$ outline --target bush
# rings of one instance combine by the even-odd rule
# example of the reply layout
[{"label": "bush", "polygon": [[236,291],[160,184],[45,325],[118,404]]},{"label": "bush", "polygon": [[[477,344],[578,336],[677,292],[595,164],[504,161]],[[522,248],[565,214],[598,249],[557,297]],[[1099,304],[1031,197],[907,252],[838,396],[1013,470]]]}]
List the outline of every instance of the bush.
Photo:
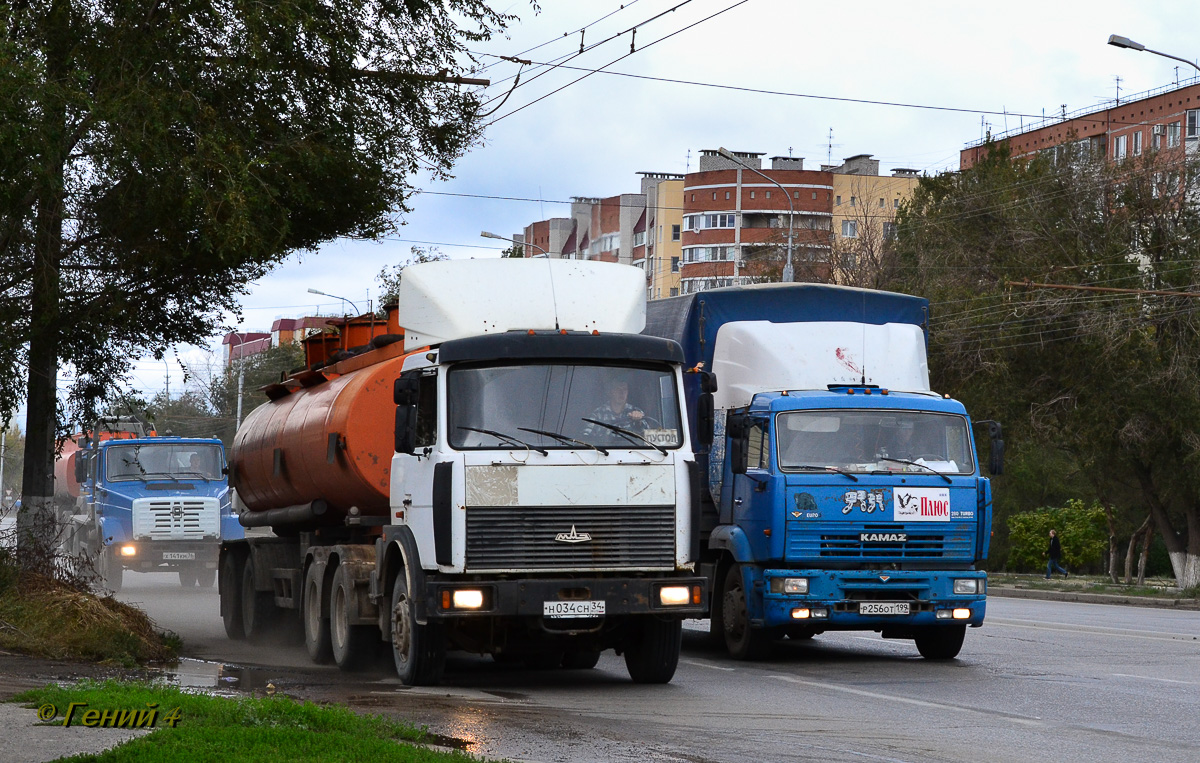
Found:
[{"label": "bush", "polygon": [[1010,547],[1007,567],[1012,571],[1044,571],[1047,563],[1046,553],[1049,543],[1049,530],[1056,529],[1063,551],[1061,562],[1065,567],[1077,569],[1088,568],[1099,569],[1108,550],[1108,533],[1104,510],[1098,502],[1086,507],[1081,500],[1071,499],[1061,508],[1045,507],[1011,516],[1008,520]]}]

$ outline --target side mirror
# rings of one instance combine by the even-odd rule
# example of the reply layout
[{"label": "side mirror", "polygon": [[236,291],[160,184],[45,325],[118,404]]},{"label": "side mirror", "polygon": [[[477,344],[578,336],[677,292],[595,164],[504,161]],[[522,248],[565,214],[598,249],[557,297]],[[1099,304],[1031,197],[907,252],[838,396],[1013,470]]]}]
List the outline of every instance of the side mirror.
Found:
[{"label": "side mirror", "polygon": [[699,444],[706,447],[711,446],[714,438],[715,417],[714,410],[714,401],[712,393],[703,393],[698,398],[696,439]]},{"label": "side mirror", "polygon": [[731,412],[727,417],[726,432],[729,439],[728,450],[732,474],[745,474],[748,467],[748,418],[743,414],[735,414]]},{"label": "side mirror", "polygon": [[989,435],[991,440],[991,444],[989,462],[989,470],[992,475],[1003,475],[1003,468],[1005,444],[1002,438],[1002,428],[1000,424],[996,422],[989,422]]},{"label": "side mirror", "polygon": [[419,376],[415,374],[410,375],[404,375],[396,379],[394,383],[393,396],[394,403],[399,406],[414,405],[417,403],[417,399],[419,386]]},{"label": "side mirror", "polygon": [[77,483],[82,483],[86,480],[87,474],[87,457],[83,452],[77,451],[74,457],[74,478]]},{"label": "side mirror", "polygon": [[707,372],[701,372],[700,377],[701,392],[707,394],[715,393],[718,389],[717,379],[714,373]]},{"label": "side mirror", "polygon": [[394,436],[395,444],[395,452],[414,455],[416,448],[417,409],[415,404],[401,404],[396,407],[395,430]]}]

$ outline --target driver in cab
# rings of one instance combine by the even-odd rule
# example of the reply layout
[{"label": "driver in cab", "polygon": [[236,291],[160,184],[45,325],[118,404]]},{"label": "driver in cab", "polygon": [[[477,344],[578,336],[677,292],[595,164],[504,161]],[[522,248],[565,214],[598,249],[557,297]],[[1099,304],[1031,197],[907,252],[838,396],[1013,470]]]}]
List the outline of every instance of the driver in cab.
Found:
[{"label": "driver in cab", "polygon": [[[607,391],[608,395],[606,403],[595,409],[590,417],[594,420],[633,431],[639,431],[645,428],[644,412],[628,402],[629,390],[628,380],[622,379],[616,379],[609,386]],[[589,422],[583,433],[586,437],[604,429],[596,424]]]}]

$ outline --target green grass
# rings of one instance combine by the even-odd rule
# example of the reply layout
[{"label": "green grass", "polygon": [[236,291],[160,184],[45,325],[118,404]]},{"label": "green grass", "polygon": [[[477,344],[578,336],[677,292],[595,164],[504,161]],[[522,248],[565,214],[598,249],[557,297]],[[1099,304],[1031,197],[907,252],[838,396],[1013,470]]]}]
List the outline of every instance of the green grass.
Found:
[{"label": "green grass", "polygon": [[[339,760],[386,760],[423,762],[472,761],[480,760],[460,752],[447,752],[414,745],[425,740],[425,732],[411,725],[375,715],[362,716],[342,706],[323,706],[279,696],[230,699],[190,693],[166,685],[109,681],[66,686],[54,685],[22,693],[13,699],[34,708],[53,703],[59,712],[59,724],[71,702],[87,702],[88,709],[107,710],[144,709],[150,703],[158,703],[159,719],[157,730],[100,754],[75,756],[64,760],[115,762],[214,760],[223,763],[260,763],[265,760],[314,761]],[[161,720],[177,708],[179,720],[174,727],[166,727]]]},{"label": "green grass", "polygon": [[1011,586],[1035,590],[1059,591],[1083,593],[1094,593],[1168,599],[1184,599],[1197,597],[1197,588],[1182,591],[1171,586],[1169,580],[1160,580],[1153,584],[1139,586],[1135,584],[1112,583],[1108,576],[1095,576],[1071,575],[1068,579],[1057,575],[1048,581],[1042,575],[1002,573],[989,573],[989,584],[995,586]]}]

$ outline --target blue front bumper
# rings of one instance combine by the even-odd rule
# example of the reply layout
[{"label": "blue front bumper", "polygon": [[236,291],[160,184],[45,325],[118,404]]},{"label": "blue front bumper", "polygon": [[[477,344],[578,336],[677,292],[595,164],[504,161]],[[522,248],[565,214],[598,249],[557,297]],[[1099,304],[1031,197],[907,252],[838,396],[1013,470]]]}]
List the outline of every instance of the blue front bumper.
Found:
[{"label": "blue front bumper", "polygon": [[[823,630],[873,630],[961,624],[977,627],[983,624],[986,606],[986,573],[981,571],[851,571],[766,569],[755,584],[763,593],[763,626],[804,625]],[[882,603],[908,603],[909,614],[860,614],[860,604]],[[808,594],[782,594],[784,578],[804,578],[808,580]],[[954,580],[977,579],[979,594],[954,594]],[[955,619],[953,610],[969,610],[969,617]],[[793,615],[807,611],[808,617],[798,618]]]}]

